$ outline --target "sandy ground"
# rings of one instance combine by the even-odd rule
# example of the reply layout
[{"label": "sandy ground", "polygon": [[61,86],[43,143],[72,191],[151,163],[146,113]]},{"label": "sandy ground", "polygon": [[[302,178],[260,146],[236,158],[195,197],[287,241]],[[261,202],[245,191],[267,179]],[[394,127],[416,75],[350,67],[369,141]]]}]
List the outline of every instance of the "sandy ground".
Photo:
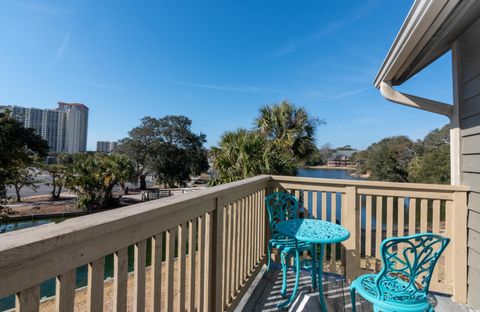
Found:
[{"label": "sandy ground", "polygon": [[[103,311],[113,311],[113,279],[107,279],[104,284],[104,304]],[[87,288],[77,289],[75,297],[75,311],[87,311]],[[134,300],[133,296],[134,290],[134,275],[130,272],[128,279],[127,304],[127,311],[133,311]],[[149,266],[146,270],[146,311],[152,311],[150,303],[152,297],[151,280],[151,271]],[[186,278],[185,304],[187,311],[190,301],[190,274],[189,265],[190,259],[187,255],[186,260],[186,270],[185,274]],[[175,260],[174,269],[174,303],[178,304],[180,299],[179,294],[179,273],[178,262]],[[166,279],[166,267],[165,262],[162,265],[161,310],[166,311],[165,307],[166,289],[167,282]],[[46,312],[55,311],[55,297],[42,300],[40,307],[40,312]],[[198,308],[199,296],[199,276],[198,261],[196,261],[195,293],[195,299],[196,305]]]},{"label": "sandy ground", "polygon": [[83,211],[75,206],[76,199],[74,195],[70,194],[62,195],[61,199],[57,200],[51,200],[50,195],[43,195],[27,197],[23,199],[21,203],[13,202],[8,204],[8,207],[11,208],[11,212],[10,215],[18,216],[40,214],[56,213],[75,212]]},{"label": "sandy ground", "polygon": [[[8,204],[9,209],[8,211],[8,215],[15,216],[28,216],[42,214],[65,213],[81,212],[84,211],[76,206],[76,196],[65,192],[59,200],[52,200],[49,195],[42,195],[23,198],[21,203],[13,202]],[[115,208],[132,205],[141,202],[140,195],[131,195],[127,196],[123,196],[117,207],[112,207]]]}]

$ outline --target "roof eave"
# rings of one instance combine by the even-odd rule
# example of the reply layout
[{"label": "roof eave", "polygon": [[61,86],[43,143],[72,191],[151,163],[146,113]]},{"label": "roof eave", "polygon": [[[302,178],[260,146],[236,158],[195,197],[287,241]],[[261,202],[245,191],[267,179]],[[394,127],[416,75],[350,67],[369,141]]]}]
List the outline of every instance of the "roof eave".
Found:
[{"label": "roof eave", "polygon": [[382,65],[373,82],[375,88],[380,88],[381,82],[388,82],[394,85],[398,85],[404,82],[400,76],[408,68],[410,64],[442,24],[448,17],[460,0],[416,0],[413,5],[408,14],[387,55]]}]

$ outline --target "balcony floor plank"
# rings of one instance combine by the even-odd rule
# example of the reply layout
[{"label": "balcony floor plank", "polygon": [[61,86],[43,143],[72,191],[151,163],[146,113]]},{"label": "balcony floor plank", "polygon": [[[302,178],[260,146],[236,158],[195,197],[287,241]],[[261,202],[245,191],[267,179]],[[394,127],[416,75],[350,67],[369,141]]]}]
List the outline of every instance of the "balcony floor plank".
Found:
[{"label": "balcony floor plank", "polygon": [[[235,311],[259,311],[263,312],[278,311],[277,304],[286,300],[280,296],[280,292],[282,280],[282,274],[279,267],[275,265],[270,272],[266,273],[260,278],[258,283],[252,285],[253,289],[250,297],[243,307],[239,308]],[[327,301],[329,311],[352,311],[348,284],[344,282],[336,275],[324,274],[324,291]],[[310,276],[308,272],[303,272],[300,281],[299,294],[289,311],[301,311],[308,312],[321,310],[318,298],[318,292],[309,293],[310,283]],[[448,296],[436,295],[432,295],[430,299],[434,305],[437,312],[466,312],[470,310],[464,305],[460,305],[453,302]],[[357,296],[357,306],[356,311],[361,312],[368,312],[373,311],[371,304]],[[294,282],[294,275],[292,271],[289,271],[287,279],[288,286],[286,290],[292,290]],[[258,274],[263,274],[264,269]]]}]

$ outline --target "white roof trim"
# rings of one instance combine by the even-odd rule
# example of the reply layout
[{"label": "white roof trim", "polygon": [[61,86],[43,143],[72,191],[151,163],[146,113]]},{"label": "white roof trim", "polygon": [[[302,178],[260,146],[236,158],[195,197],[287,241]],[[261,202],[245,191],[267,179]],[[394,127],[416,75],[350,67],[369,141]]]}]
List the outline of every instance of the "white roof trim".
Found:
[{"label": "white roof trim", "polygon": [[382,65],[374,81],[375,87],[379,88],[381,82],[392,82],[393,85],[398,84],[394,80],[401,75],[431,38],[440,27],[461,0],[416,0],[409,12]]}]

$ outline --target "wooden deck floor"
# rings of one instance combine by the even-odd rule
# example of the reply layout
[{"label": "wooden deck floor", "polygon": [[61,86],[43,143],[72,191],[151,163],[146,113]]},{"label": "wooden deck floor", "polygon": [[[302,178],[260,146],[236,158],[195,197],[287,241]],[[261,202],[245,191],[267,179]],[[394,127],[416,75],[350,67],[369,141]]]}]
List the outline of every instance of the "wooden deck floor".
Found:
[{"label": "wooden deck floor", "polygon": [[[242,304],[238,307],[237,311],[243,311],[247,312],[258,311],[278,311],[277,304],[282,302],[286,299],[280,296],[280,291],[282,283],[282,274],[279,268],[274,268],[269,272],[264,274],[265,268],[247,293],[246,298]],[[349,292],[349,285],[338,276],[332,275],[326,275],[323,282],[325,296],[327,300],[329,311],[352,311],[351,300]],[[310,287],[310,278],[309,273],[303,272],[300,281],[299,294],[296,300],[288,311],[321,311],[318,292],[309,293]],[[430,299],[437,312],[459,312],[470,311],[466,306],[457,304],[451,301],[450,297],[438,295],[432,295]],[[367,311],[373,311],[372,306],[367,302],[357,295],[357,302],[356,311],[362,312]],[[294,279],[294,274],[290,270],[287,277],[288,290],[293,289]]]}]

